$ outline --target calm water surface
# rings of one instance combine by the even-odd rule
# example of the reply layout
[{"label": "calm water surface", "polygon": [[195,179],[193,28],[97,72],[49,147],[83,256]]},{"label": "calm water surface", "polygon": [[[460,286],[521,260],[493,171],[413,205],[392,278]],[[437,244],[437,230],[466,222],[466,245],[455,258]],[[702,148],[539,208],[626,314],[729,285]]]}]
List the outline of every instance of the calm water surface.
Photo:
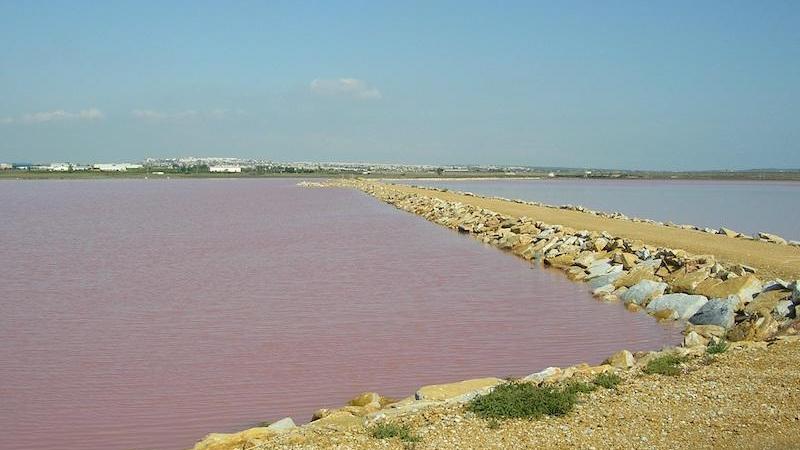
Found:
[{"label": "calm water surface", "polygon": [[558,205],[565,204],[582,205],[592,209],[604,211],[619,211],[630,216],[715,228],[723,226],[753,235],[761,231],[775,233],[789,239],[800,240],[800,182],[676,180],[607,180],[585,179],[545,179],[541,180],[459,180],[453,181],[409,180],[404,183],[443,188]]},{"label": "calm water surface", "polygon": [[360,391],[374,390],[387,395],[408,396],[420,385],[491,375],[524,375],[548,366],[597,361],[619,348],[650,349],[678,341],[678,329],[591,299],[584,286],[568,282],[561,274],[533,267],[521,260],[351,190],[302,189],[289,180],[92,180],[0,182],[0,293],[0,449],[173,450],[188,448],[210,431],[233,431],[288,415],[305,422],[318,407],[339,406]]}]

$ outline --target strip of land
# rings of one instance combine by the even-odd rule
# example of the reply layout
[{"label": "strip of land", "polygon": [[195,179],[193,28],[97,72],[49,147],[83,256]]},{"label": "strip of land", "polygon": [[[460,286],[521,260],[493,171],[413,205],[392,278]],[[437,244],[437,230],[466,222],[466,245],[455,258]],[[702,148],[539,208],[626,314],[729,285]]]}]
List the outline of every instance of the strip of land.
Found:
[{"label": "strip of land", "polygon": [[451,202],[458,202],[515,217],[525,217],[553,224],[558,224],[580,230],[603,231],[624,238],[642,241],[650,245],[682,249],[690,253],[714,255],[717,259],[734,264],[744,264],[756,268],[760,277],[765,278],[776,277],[791,280],[800,278],[800,247],[781,245],[764,242],[730,238],[722,235],[714,235],[697,231],[595,216],[578,211],[567,210],[537,206],[502,200],[402,185],[393,185],[392,189],[398,192],[428,196]]}]

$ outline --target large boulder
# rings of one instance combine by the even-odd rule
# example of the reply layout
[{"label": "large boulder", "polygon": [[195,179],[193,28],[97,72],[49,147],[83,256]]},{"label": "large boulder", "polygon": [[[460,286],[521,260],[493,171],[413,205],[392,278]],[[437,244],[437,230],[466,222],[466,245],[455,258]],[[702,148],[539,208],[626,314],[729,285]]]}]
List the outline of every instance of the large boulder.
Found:
[{"label": "large boulder", "polygon": [[[600,276],[605,275],[612,271],[615,266],[611,265],[608,259],[601,259],[593,262],[586,270],[587,278],[591,278]],[[623,268],[620,266],[618,267],[621,269]]]},{"label": "large boulder", "polygon": [[504,381],[498,378],[481,378],[446,384],[424,386],[417,390],[415,397],[418,400],[444,401],[465,395],[474,391],[484,390],[496,386]]},{"label": "large boulder", "polygon": [[242,448],[250,448],[264,444],[275,436],[276,432],[265,427],[256,427],[236,433],[226,434],[228,433],[213,433],[208,435],[194,446],[193,450],[239,450]]},{"label": "large boulder", "polygon": [[701,307],[694,315],[689,318],[690,323],[696,325],[715,325],[727,329],[731,328],[734,324],[736,312],[736,306],[739,302],[738,297],[723,299],[712,299],[705,303]]},{"label": "large boulder", "polygon": [[382,397],[378,394],[374,392],[366,392],[357,396],[347,403],[351,406],[363,407],[366,406],[381,406],[382,401]]},{"label": "large boulder", "polygon": [[590,289],[594,290],[603,286],[611,285],[619,278],[625,274],[621,271],[615,271],[602,276],[591,278],[588,282]]},{"label": "large boulder", "polygon": [[671,310],[677,313],[677,319],[687,319],[693,316],[708,300],[706,297],[699,295],[690,295],[683,293],[674,293],[661,296],[654,299],[647,305],[646,310],[652,314],[662,310]]},{"label": "large boulder", "polygon": [[574,254],[560,254],[556,256],[544,258],[544,264],[547,265],[558,268],[566,268],[572,266],[573,262],[575,258]]},{"label": "large boulder", "polygon": [[685,335],[683,343],[683,347],[693,347],[706,346],[710,340],[702,336],[698,333],[694,331],[691,331]]},{"label": "large boulder", "polygon": [[773,336],[778,330],[779,326],[778,322],[770,315],[765,317],[752,317],[735,325],[727,334],[727,339],[734,342],[741,341],[763,341]]},{"label": "large boulder", "polygon": [[649,280],[645,279],[632,286],[620,296],[621,300],[626,303],[633,303],[638,305],[645,306],[650,300],[663,294],[668,286],[666,283]]},{"label": "large boulder", "polygon": [[629,272],[619,277],[614,282],[615,287],[630,287],[638,283],[643,280],[661,281],[662,280],[653,273],[655,269],[651,266],[645,265],[638,265]]},{"label": "large boulder", "polygon": [[691,272],[682,271],[674,276],[671,281],[671,284],[673,291],[694,294],[698,285],[709,277],[710,273],[708,269],[702,269]]},{"label": "large boulder", "polygon": [[633,355],[630,351],[626,350],[622,350],[615,353],[605,360],[604,364],[608,364],[616,368],[626,369],[631,367],[635,364],[635,360]]},{"label": "large boulder", "polygon": [[791,294],[790,292],[781,290],[770,290],[772,291],[763,292],[757,295],[754,300],[747,305],[744,309],[744,312],[749,315],[754,314],[765,316],[772,314],[776,309],[778,303],[788,298]]},{"label": "large boulder", "polygon": [[562,369],[558,367],[549,367],[541,371],[527,376],[522,379],[523,381],[538,384],[545,382],[553,381],[559,378],[562,374]]},{"label": "large boulder", "polygon": [[697,287],[696,293],[703,295],[709,298],[727,298],[731,296],[735,296],[745,303],[752,301],[753,296],[761,291],[762,285],[761,281],[753,275],[748,274],[744,276],[733,278],[717,283],[711,284],[703,283]]},{"label": "large boulder", "polygon": [[267,428],[276,432],[285,432],[293,429],[297,426],[291,417],[287,417],[270,424]]},{"label": "large boulder", "polygon": [[787,241],[783,238],[777,235],[764,232],[759,232],[758,235],[759,239],[769,242],[783,245],[787,245]]}]

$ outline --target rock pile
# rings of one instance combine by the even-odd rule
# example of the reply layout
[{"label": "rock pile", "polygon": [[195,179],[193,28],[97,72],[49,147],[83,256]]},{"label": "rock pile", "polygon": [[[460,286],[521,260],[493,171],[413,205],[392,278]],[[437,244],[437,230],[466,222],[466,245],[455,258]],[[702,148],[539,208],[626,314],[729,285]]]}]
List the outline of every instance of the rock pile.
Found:
[{"label": "rock pile", "polygon": [[[391,185],[353,181],[352,185],[398,208],[421,216],[435,223],[472,235],[481,241],[509,251],[527,260],[541,260],[545,265],[564,270],[570,279],[586,282],[595,296],[606,302],[622,301],[631,310],[643,309],[658,319],[686,320],[693,325],[715,325],[727,330],[746,330],[729,333],[730,340],[753,336],[768,337],[770,333],[755,332],[756,327],[773,332],[796,316],[798,281],[788,283],[782,280],[774,280],[764,283],[755,276],[755,268],[739,264],[728,264],[718,261],[711,255],[692,255],[682,250],[651,246],[641,241],[625,239],[602,232],[578,230],[521,217],[511,217],[469,205],[395,190]],[[765,321],[774,325],[764,326]]]},{"label": "rock pile", "polygon": [[[765,232],[759,232],[756,237],[742,233],[723,227],[718,229],[686,224],[676,224],[670,221],[664,222],[650,219],[634,217],[630,217],[620,212],[615,212],[597,211],[578,205],[567,204],[561,205],[551,205],[545,203],[506,198],[497,196],[487,196],[486,198],[553,209],[559,209],[576,211],[600,217],[622,220],[626,220],[638,223],[645,223],[668,227],[699,231],[705,233],[722,235],[728,237],[749,240],[756,240],[783,245],[800,246],[800,241],[785,239],[777,235]],[[414,187],[434,191],[444,192],[448,191],[447,189],[424,186],[410,185]],[[476,196],[470,192],[450,191],[461,195]]]}]

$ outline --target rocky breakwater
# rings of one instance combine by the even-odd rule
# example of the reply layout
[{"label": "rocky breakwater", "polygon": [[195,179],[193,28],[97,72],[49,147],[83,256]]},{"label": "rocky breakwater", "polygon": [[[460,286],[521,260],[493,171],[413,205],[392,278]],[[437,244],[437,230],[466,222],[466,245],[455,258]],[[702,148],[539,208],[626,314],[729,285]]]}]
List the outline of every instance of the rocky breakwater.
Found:
[{"label": "rocky breakwater", "polygon": [[[628,378],[641,372],[651,361],[666,355],[688,358],[703,356],[708,345],[724,345],[723,340],[731,341],[734,349],[766,348],[767,341],[800,339],[800,324],[796,309],[800,302],[800,281],[760,280],[754,268],[739,264],[727,264],[711,255],[693,255],[679,249],[658,247],[596,231],[576,230],[523,217],[512,217],[462,203],[445,201],[431,196],[404,193],[382,183],[352,180],[334,182],[334,186],[355,187],[387,203],[512,253],[524,259],[562,270],[572,280],[584,282],[600,301],[620,304],[629,310],[646,312],[658,320],[681,320],[686,322],[682,346],[658,351],[633,353],[624,349],[610,356],[600,365],[581,364],[565,368],[551,367],[525,377],[520,381],[537,385],[558,384],[575,378],[585,379],[611,371]],[[365,429],[375,424],[423,414],[430,423],[442,408],[458,407],[506,382],[498,378],[484,378],[422,387],[412,396],[398,401],[370,392],[359,395],[342,408],[318,410],[308,424],[297,426],[291,418],[232,434],[211,434],[195,446],[194,450],[250,450],[272,448],[290,448],[308,443],[317,449],[321,438],[328,445],[339,445],[343,440],[370,441]]]},{"label": "rocky breakwater", "polygon": [[[605,232],[578,230],[556,224],[549,224],[524,217],[512,217],[470,205],[442,200],[434,197],[400,192],[390,185],[364,182],[349,182],[354,186],[398,208],[421,216],[436,223],[473,236],[483,242],[508,251],[526,260],[541,261],[544,265],[563,270],[570,279],[585,282],[596,297],[605,302],[620,302],[629,310],[646,312],[660,320],[684,320],[688,322],[686,333],[690,343],[711,342],[724,337],[731,341],[748,340],[761,340],[771,337],[796,317],[796,305],[800,303],[800,282],[776,279],[765,281],[758,278],[755,268],[741,264],[728,264],[710,255],[695,255],[679,249],[652,246],[640,241],[621,238]],[[705,334],[704,339],[697,340],[698,326],[707,326],[698,330]]]},{"label": "rocky breakwater", "polygon": [[[677,224],[670,221],[664,222],[646,218],[630,217],[618,211],[609,212],[594,210],[578,205],[567,204],[555,205],[532,201],[527,201],[519,199],[512,199],[496,196],[485,197],[487,198],[546,208],[575,211],[595,216],[638,223],[644,223],[666,227],[697,231],[705,233],[746,240],[755,240],[768,243],[800,247],[800,241],[794,240],[788,240],[778,235],[766,232],[759,232],[754,236],[743,233],[724,227],[718,229],[688,224]],[[412,187],[442,192],[452,192],[468,196],[477,196],[473,193],[469,192],[451,191],[441,188],[411,185]]]}]

